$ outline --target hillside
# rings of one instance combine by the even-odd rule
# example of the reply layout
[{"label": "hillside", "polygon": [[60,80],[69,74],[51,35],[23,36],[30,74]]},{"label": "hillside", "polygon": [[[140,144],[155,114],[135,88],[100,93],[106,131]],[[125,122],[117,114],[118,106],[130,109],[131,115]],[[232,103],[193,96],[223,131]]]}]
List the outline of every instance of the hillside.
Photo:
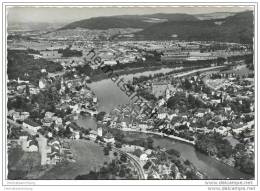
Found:
[{"label": "hillside", "polygon": [[41,69],[45,69],[48,71],[46,72],[54,73],[62,70],[63,68],[59,63],[53,62],[42,58],[38,59],[34,59],[34,58],[31,54],[38,54],[38,52],[33,51],[29,49],[30,50],[9,50],[8,48],[8,53],[7,58],[8,62],[7,69],[8,79],[15,79],[19,78],[23,80],[28,80],[34,84],[38,84],[38,81],[41,75]]},{"label": "hillside", "polygon": [[[220,18],[221,13],[211,13],[217,19],[200,20],[193,15],[183,14],[162,14],[162,13],[146,15],[126,15],[106,17],[99,17],[87,19],[71,23],[58,30],[67,29],[83,28],[92,29],[101,29],[105,30],[111,28],[136,28],[143,29],[142,31],[135,33],[135,38],[138,40],[148,39],[155,40],[161,40],[174,39],[185,40],[220,41],[230,42],[247,43],[252,43],[253,35],[253,11],[248,11],[242,12],[224,18]],[[227,13],[223,14],[227,16]]]},{"label": "hillside", "polygon": [[123,15],[119,16],[103,17],[98,17],[77,21],[69,24],[61,28],[60,30],[65,29],[83,28],[94,29],[98,29],[103,30],[111,28],[145,28],[159,22],[159,23],[169,21],[194,21],[198,20],[197,18],[191,15],[185,14],[166,14],[158,13],[160,14],[144,15]]},{"label": "hillside", "polygon": [[179,14],[181,13],[175,14],[169,14],[157,13],[159,14],[146,15],[146,17],[153,18],[163,19],[167,19],[169,21],[194,21],[198,20],[195,16],[187,14]]},{"label": "hillside", "polygon": [[95,17],[97,18],[92,18],[74,22],[67,25],[61,28],[60,30],[67,29],[83,28],[92,29],[98,29],[103,30],[111,28],[143,28],[148,26],[149,25],[151,24],[140,21],[142,20],[125,18],[107,17]]},{"label": "hillside", "polygon": [[243,12],[226,18],[221,20],[221,24],[216,24],[215,22],[220,20],[210,20],[188,21],[170,21],[162,23],[155,24],[144,29],[144,30],[137,33],[136,36],[139,39],[172,39],[172,35],[178,36],[174,39],[191,40],[200,40],[205,41],[209,40],[222,41],[233,42],[248,43],[252,43],[253,35],[253,14],[250,10],[246,12]]},{"label": "hillside", "polygon": [[223,19],[227,17],[235,15],[237,13],[231,12],[212,12],[214,13],[199,14],[193,15],[200,20],[204,20],[219,19]]},{"label": "hillside", "polygon": [[187,14],[183,14],[177,13],[173,14],[157,13],[156,14],[138,15],[126,15],[112,16],[115,18],[135,19],[139,20],[143,20],[143,21],[149,18],[151,18],[160,20],[173,21],[193,21],[200,20],[195,17],[195,16]]}]

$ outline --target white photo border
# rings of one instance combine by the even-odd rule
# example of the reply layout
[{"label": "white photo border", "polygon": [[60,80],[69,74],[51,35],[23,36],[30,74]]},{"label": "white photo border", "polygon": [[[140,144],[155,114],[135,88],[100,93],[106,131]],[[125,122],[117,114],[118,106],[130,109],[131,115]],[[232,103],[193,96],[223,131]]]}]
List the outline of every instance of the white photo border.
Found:
[{"label": "white photo border", "polygon": [[[2,12],[1,16],[2,28],[1,32],[2,36],[2,44],[1,49],[2,65],[1,69],[2,75],[0,87],[2,91],[1,113],[2,129],[1,127],[2,151],[1,161],[2,167],[1,179],[2,181],[2,186],[27,186],[31,187],[38,186],[118,186],[122,185],[135,186],[178,186],[207,186],[258,186],[258,141],[259,133],[257,128],[258,124],[258,63],[258,2],[248,2],[244,1],[238,2],[232,1],[212,2],[214,1],[202,2],[191,1],[175,2],[153,2],[153,1],[138,3],[137,1],[131,2],[78,2],[60,1],[54,2],[32,1],[25,2],[21,1],[13,1],[11,2],[2,2],[1,7]],[[85,181],[81,180],[7,180],[7,155],[6,126],[7,122],[6,118],[7,114],[6,108],[7,100],[6,88],[7,72],[7,44],[6,46],[7,41],[6,37],[7,33],[7,22],[6,18],[7,14],[7,8],[11,6],[22,6],[45,7],[62,7],[66,6],[77,7],[83,6],[92,7],[117,7],[134,6],[138,7],[161,6],[235,6],[253,6],[255,18],[254,23],[254,51],[255,73],[255,151],[255,180],[89,180]]]}]

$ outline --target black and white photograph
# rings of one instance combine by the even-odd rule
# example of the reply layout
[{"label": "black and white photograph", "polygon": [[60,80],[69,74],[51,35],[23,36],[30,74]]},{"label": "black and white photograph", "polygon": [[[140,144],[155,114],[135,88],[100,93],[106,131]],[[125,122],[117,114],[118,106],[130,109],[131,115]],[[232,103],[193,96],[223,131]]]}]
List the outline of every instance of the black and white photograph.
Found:
[{"label": "black and white photograph", "polygon": [[[67,184],[87,184],[95,179],[97,185],[104,181],[124,182],[128,184],[140,181],[150,184],[174,184],[178,181],[182,184],[200,182],[205,185],[210,180],[217,181],[246,181],[249,185],[257,182],[257,104],[257,94],[256,31],[257,4],[236,4],[222,5],[202,4],[154,5],[144,4],[140,7],[137,2],[133,6],[113,3],[108,6],[100,4],[55,4],[49,3],[33,4],[2,4],[2,37],[3,41],[2,54],[2,104],[3,173],[2,178],[10,183],[18,185],[20,181],[32,182],[36,185],[39,180],[45,184],[67,180]],[[252,186],[243,190],[254,190]]]}]

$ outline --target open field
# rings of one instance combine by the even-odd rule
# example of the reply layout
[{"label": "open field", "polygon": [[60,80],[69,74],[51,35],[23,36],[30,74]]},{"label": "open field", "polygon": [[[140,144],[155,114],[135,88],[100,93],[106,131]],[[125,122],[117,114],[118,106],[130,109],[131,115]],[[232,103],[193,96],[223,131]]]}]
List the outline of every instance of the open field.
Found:
[{"label": "open field", "polygon": [[37,179],[42,171],[40,165],[40,156],[38,152],[25,152],[20,149],[22,148],[16,148],[11,150],[8,154],[8,178],[11,179],[15,180],[20,179]]},{"label": "open field", "polygon": [[86,174],[91,170],[99,169],[99,167],[103,165],[105,161],[109,161],[109,156],[105,156],[103,152],[103,148],[98,145],[95,143],[89,141],[81,140],[68,140],[69,143],[70,141],[71,151],[76,161],[75,163],[67,163],[59,164],[54,167],[43,175],[40,179],[73,179],[78,175],[82,174]]}]

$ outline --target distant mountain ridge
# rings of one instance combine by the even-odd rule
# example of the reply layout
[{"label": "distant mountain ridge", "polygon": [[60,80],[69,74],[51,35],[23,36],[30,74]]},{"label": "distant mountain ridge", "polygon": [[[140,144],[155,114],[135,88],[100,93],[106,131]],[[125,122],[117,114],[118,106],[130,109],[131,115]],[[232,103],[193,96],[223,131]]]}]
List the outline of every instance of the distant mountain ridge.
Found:
[{"label": "distant mountain ridge", "polygon": [[[162,39],[170,39],[172,35],[176,36],[176,39],[188,40],[190,41],[194,40],[209,41],[222,41],[231,42],[248,43],[252,43],[253,39],[253,32],[254,28],[253,21],[253,11],[248,11],[235,14],[224,19],[208,20],[186,21],[171,21],[152,25],[137,33],[136,34],[137,38],[142,39],[153,39],[157,40]],[[216,24],[217,21],[220,24]]]},{"label": "distant mountain ridge", "polygon": [[219,19],[223,19],[227,17],[232,16],[236,14],[236,12],[212,12],[214,13],[209,13],[199,14],[193,15],[200,20],[204,20]]},{"label": "distant mountain ridge", "polygon": [[[135,33],[135,39],[154,39],[152,40],[172,39],[188,40],[217,41],[235,42],[244,43],[252,43],[253,39],[253,11],[245,11],[223,18],[219,17],[220,13],[211,13],[217,15],[217,19],[203,20],[199,20],[196,16],[187,14],[164,14],[162,13],[146,15],[127,15],[104,17],[98,17],[77,21],[69,24],[59,29],[59,30],[80,28],[93,29],[100,29],[105,30],[111,28],[138,28],[143,29],[142,31]],[[226,12],[225,15],[229,15]]]},{"label": "distant mountain ridge", "polygon": [[150,18],[165,19],[168,21],[194,21],[199,20],[199,19],[192,15],[179,13],[170,14],[162,13],[154,13],[156,14],[139,15],[126,15],[112,16],[115,17],[120,18],[137,19],[141,20],[144,19]]},{"label": "distant mountain ridge", "polygon": [[163,21],[194,21],[199,20],[194,16],[186,14],[167,14],[157,13],[159,14],[143,15],[123,15],[119,16],[101,17],[95,17],[74,22],[64,26],[64,27],[60,28],[60,30],[69,29],[81,28],[94,29],[99,29],[103,30],[111,28],[145,28],[152,25],[153,23],[154,22],[150,22],[146,19],[150,19],[154,18],[159,20],[166,19]]}]

